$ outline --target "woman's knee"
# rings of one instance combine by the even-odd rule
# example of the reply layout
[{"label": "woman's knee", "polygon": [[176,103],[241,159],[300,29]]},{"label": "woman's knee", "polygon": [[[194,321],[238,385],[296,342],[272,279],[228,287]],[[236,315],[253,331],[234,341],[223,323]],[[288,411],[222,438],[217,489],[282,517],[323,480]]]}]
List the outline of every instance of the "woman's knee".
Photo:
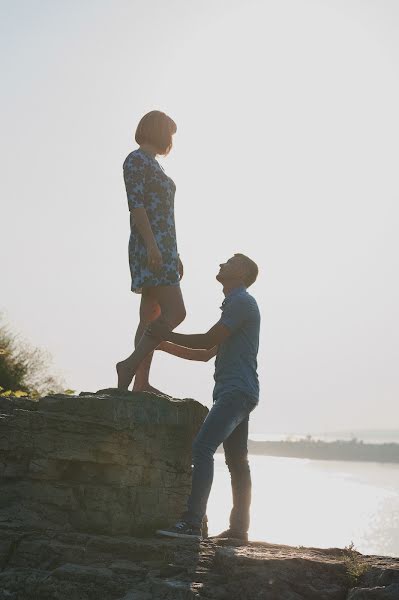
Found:
[{"label": "woman's knee", "polygon": [[162,287],[156,289],[157,298],[161,309],[161,315],[163,319],[169,326],[172,329],[176,328],[186,318],[186,311],[182,294],[179,286],[170,286]]},{"label": "woman's knee", "polygon": [[176,327],[182,323],[185,320],[186,316],[186,310],[184,304],[183,304],[178,311],[175,316],[175,322],[174,327]]},{"label": "woman's knee", "polygon": [[140,320],[145,323],[152,321],[159,317],[161,310],[159,304],[157,300],[150,297],[143,296],[140,306]]},{"label": "woman's knee", "polygon": [[172,307],[167,309],[162,312],[162,317],[172,330],[182,323],[186,317],[186,310],[184,304],[180,306]]}]

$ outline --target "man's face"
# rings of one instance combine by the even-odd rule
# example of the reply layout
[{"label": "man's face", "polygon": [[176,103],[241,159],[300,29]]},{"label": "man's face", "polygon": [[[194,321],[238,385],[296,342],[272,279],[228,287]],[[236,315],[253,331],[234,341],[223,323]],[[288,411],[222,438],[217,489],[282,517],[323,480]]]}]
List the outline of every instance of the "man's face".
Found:
[{"label": "man's face", "polygon": [[233,256],[224,263],[220,263],[220,269],[216,277],[219,282],[224,283],[233,280],[243,280],[244,271],[242,263],[239,256]]}]

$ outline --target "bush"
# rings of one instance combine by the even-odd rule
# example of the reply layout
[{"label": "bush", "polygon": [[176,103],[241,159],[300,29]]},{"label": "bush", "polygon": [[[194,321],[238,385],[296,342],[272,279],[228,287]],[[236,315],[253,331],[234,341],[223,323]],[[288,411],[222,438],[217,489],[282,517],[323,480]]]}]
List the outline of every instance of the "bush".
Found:
[{"label": "bush", "polygon": [[349,584],[353,587],[357,585],[361,577],[368,571],[370,567],[367,562],[365,562],[364,558],[356,549],[352,541],[349,545],[344,548],[343,553],[343,560],[346,566],[347,575],[349,582]]},{"label": "bush", "polygon": [[52,359],[49,353],[41,349],[33,347],[20,337],[12,333],[4,322],[4,317],[0,313],[0,395],[28,395],[32,397],[37,397],[52,392],[61,392],[64,388],[60,380],[52,375],[49,371],[52,365]]}]

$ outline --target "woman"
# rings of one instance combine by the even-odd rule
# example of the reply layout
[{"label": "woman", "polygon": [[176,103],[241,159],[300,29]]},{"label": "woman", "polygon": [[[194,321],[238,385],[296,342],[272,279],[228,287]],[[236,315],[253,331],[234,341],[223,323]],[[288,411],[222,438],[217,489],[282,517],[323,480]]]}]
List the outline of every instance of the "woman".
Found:
[{"label": "woman", "polygon": [[166,174],[155,158],[158,155],[167,155],[172,147],[172,137],[177,129],[175,122],[163,112],[151,111],[142,118],[138,125],[135,136],[139,148],[128,155],[123,166],[124,177],[130,214],[131,233],[129,243],[129,261],[132,281],[131,291],[141,293],[140,320],[135,339],[135,350],[130,356],[116,365],[118,380],[118,388],[127,390],[135,375],[134,391],[147,391],[161,393],[149,384],[149,375],[153,352],[159,342],[145,331],[148,324],[158,318],[162,318],[172,330],[184,320],[186,313],[180,287],[180,280],[183,274],[183,267],[177,251],[174,211],[175,184]]}]

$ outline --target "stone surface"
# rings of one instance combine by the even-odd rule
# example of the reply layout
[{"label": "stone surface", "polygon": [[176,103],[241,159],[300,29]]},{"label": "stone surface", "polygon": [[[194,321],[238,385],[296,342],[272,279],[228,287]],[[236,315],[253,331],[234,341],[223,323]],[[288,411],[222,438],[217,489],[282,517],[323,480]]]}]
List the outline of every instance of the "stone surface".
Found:
[{"label": "stone surface", "polygon": [[190,486],[191,441],[207,411],[193,400],[177,401],[146,394],[121,394],[114,390],[103,390],[95,394],[84,393],[80,397],[50,396],[34,402],[24,399],[0,399],[0,600],[399,600],[399,558],[363,556],[354,550],[298,548],[255,542],[245,544],[222,539],[197,542],[152,536],[157,519],[163,523],[180,514]]},{"label": "stone surface", "polygon": [[91,394],[86,392],[79,396],[51,395],[36,402],[25,399],[0,399],[0,523],[22,529],[27,527],[75,530],[114,534],[135,534],[168,524],[181,515],[190,488],[192,440],[208,410],[195,400],[177,400],[146,393],[125,393],[110,389]]},{"label": "stone surface", "polygon": [[360,588],[352,590],[348,596],[348,600],[399,600],[399,583],[383,587],[365,588]]},{"label": "stone surface", "polygon": [[[356,560],[367,569],[355,584],[348,571],[348,558],[344,551],[336,549],[295,548],[264,543],[251,542],[245,545],[234,545],[226,540],[206,540],[200,543],[169,538],[94,535],[76,532],[32,531],[19,532],[14,529],[0,528],[0,600],[99,600],[261,600],[397,600],[399,587],[399,559],[357,555]],[[376,585],[386,571],[390,573],[390,583],[386,586]]]}]

